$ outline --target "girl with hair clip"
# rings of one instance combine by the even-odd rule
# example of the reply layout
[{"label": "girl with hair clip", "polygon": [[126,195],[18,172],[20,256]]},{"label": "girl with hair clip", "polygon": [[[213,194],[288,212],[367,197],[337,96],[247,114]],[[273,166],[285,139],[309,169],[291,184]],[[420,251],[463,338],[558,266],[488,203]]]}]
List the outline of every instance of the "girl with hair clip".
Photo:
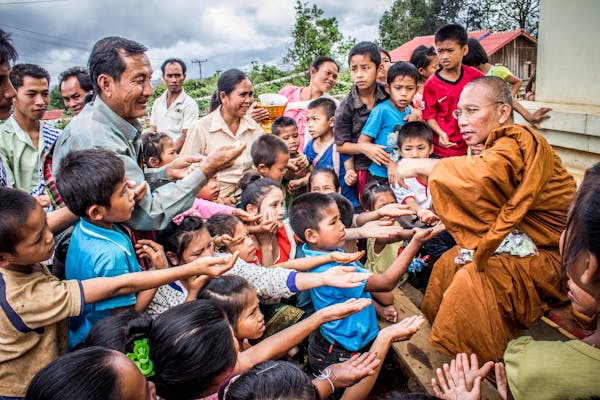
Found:
[{"label": "girl with hair clip", "polygon": [[[140,368],[155,386],[157,395],[166,400],[216,399],[219,387],[227,382],[227,378],[233,374],[243,373],[254,365],[243,353],[239,354],[238,342],[233,335],[233,331],[224,312],[206,300],[198,300],[193,302],[181,304],[167,311],[154,320],[148,318],[131,315],[129,320],[118,315],[109,317],[102,321],[107,332],[113,332],[113,338],[108,335],[95,335],[95,342],[89,338],[85,341],[88,345],[110,347],[121,344],[125,347],[118,349],[140,364]],[[343,363],[339,368],[340,378],[331,376],[336,387],[342,385],[349,375],[353,377],[352,383],[372,373],[379,363],[375,360],[376,356],[367,354],[360,363],[354,362]],[[324,387],[323,394],[327,397],[332,391]],[[266,360],[258,354],[255,363]],[[72,398],[94,398],[92,395]],[[145,397],[132,397],[131,400]]]},{"label": "girl with hair clip", "polygon": [[309,85],[300,87],[298,86],[287,85],[278,92],[289,99],[285,110],[284,115],[293,118],[296,122],[298,129],[299,142],[298,151],[302,155],[304,147],[306,132],[306,116],[308,104],[313,100],[324,96],[333,99],[338,104],[337,100],[327,94],[333,87],[336,83],[339,71],[339,67],[333,58],[325,56],[318,56],[314,60],[309,69]]},{"label": "girl with hair clip", "polygon": [[25,398],[27,400],[78,400],[82,399],[97,400],[156,400],[155,386],[152,382],[148,382],[134,362],[121,352],[101,347],[90,347],[65,354],[51,363],[38,372],[30,382]]},{"label": "girl with hair clip", "polygon": [[251,144],[264,133],[261,127],[247,113],[253,103],[253,86],[248,76],[242,71],[235,69],[231,69],[222,73],[218,81],[216,90],[211,100],[210,113],[196,121],[191,125],[180,154],[185,155],[193,155],[198,154],[207,155],[224,146],[245,146],[244,152],[234,161],[232,166],[219,172],[220,192],[219,198],[231,205],[235,205],[240,192],[237,186],[237,182],[244,172],[251,170],[253,165],[250,153]]}]

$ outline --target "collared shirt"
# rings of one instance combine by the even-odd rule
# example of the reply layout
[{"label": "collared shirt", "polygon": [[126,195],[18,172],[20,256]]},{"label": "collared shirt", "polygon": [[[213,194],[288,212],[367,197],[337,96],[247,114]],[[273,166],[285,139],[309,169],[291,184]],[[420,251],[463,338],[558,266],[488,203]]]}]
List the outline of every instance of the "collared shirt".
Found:
[{"label": "collared shirt", "polygon": [[237,142],[245,143],[246,147],[243,153],[237,158],[232,166],[218,173],[217,177],[220,182],[227,184],[236,184],[244,173],[252,169],[253,164],[250,152],[251,145],[256,139],[264,133],[262,129],[252,118],[245,116],[241,119],[237,132],[233,133],[229,128],[221,115],[221,106],[214,111],[194,122],[187,133],[187,137],[181,152],[182,155],[191,155],[200,154],[207,155],[224,146],[233,145]]},{"label": "collared shirt", "polygon": [[67,317],[79,315],[84,303],[83,291],[80,282],[74,280],[64,281],[59,280],[43,265],[34,266],[34,272],[25,272],[2,268],[0,271],[0,397],[24,397],[29,382],[42,368],[66,352],[67,348]]},{"label": "collared shirt", "polygon": [[31,138],[19,125],[12,115],[0,128],[0,154],[7,168],[8,177],[13,186],[26,191],[35,196],[39,196],[45,193],[41,168],[41,160],[44,155],[61,134],[61,131],[57,129],[40,122],[39,135],[37,146],[32,142]]},{"label": "collared shirt", "polygon": [[188,95],[183,90],[168,108],[167,106],[167,90],[160,97],[156,99],[153,105],[150,118],[150,124],[157,127],[157,132],[163,132],[169,134],[174,141],[178,140],[183,130],[189,129],[192,123],[199,118],[199,109],[197,103]]},{"label": "collared shirt", "polygon": [[[128,236],[121,230],[113,225],[112,229],[106,229],[93,224],[81,218],[73,232],[66,258],[65,271],[67,279],[83,280],[100,277],[112,277],[129,273],[141,271],[133,246]],[[111,309],[135,305],[136,299],[135,293],[132,293],[85,305],[81,314],[69,320],[69,347],[72,348],[79,343],[84,340],[92,326],[98,321],[109,315]]]},{"label": "collared shirt", "polygon": [[[371,305],[348,317],[321,325],[320,332],[330,343],[337,343],[350,351],[358,351],[374,340],[379,331],[374,305]],[[323,286],[310,289],[311,298],[316,311],[328,306],[342,303],[350,299],[371,298],[370,293],[364,291],[366,285],[366,281],[359,286],[352,288],[337,288],[329,286]],[[331,252],[312,250],[305,243],[301,248],[307,257],[329,254]],[[312,273],[324,272],[333,267],[339,265],[338,263],[326,263],[308,271]],[[356,267],[356,272],[369,272],[354,261],[346,266]],[[341,248],[336,251],[345,252]]]},{"label": "collared shirt", "polygon": [[[353,85],[351,91],[339,105],[335,114],[334,137],[334,143],[337,145],[342,145],[347,142],[357,143],[359,137],[371,111],[361,100],[356,85]],[[358,154],[354,156],[355,170],[367,170],[371,164],[371,160],[363,154]],[[376,105],[388,99],[389,95],[385,92],[384,85],[380,83],[376,83],[375,105]]]},{"label": "collared shirt", "polygon": [[[95,101],[86,105],[81,113],[77,115],[65,129],[56,143],[53,155],[52,174],[56,175],[62,158],[71,150],[76,150],[100,148],[112,150],[124,161],[126,170],[126,178],[139,184],[144,181],[154,182],[166,178],[166,167],[150,170],[145,173],[142,166],[140,133],[142,129],[137,121],[131,124],[112,111],[98,96]],[[201,169],[196,169],[183,179],[165,184],[152,191],[148,190],[142,200],[136,204],[133,214],[127,225],[138,230],[156,230],[163,229],[174,216],[190,208],[198,192],[207,181]],[[92,180],[94,171],[90,171],[90,177]]]}]

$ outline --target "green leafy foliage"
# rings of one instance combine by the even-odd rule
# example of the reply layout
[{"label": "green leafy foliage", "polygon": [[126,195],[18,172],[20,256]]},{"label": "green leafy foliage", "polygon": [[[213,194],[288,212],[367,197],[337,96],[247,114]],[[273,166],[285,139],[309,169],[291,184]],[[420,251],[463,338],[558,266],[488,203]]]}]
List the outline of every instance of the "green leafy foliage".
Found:
[{"label": "green leafy foliage", "polygon": [[304,71],[308,69],[313,59],[320,55],[330,55],[334,53],[334,47],[342,41],[343,37],[339,30],[338,23],[335,17],[327,18],[323,17],[324,11],[314,4],[310,5],[306,2],[298,0],[295,7],[296,13],[296,19],[294,27],[292,31],[292,43],[286,55],[283,60],[287,65],[294,65],[296,71]]},{"label": "green leafy foliage", "polygon": [[50,94],[50,100],[48,108],[48,110],[66,109],[61,93],[57,84],[51,89]]}]

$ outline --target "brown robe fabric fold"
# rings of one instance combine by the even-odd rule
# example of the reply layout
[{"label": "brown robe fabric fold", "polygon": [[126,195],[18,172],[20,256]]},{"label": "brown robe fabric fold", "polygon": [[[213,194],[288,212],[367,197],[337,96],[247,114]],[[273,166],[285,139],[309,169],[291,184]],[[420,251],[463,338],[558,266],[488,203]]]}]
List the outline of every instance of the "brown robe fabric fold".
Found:
[{"label": "brown robe fabric fold", "polygon": [[[566,294],[558,250],[559,238],[565,226],[568,208],[576,188],[574,180],[567,172],[547,141],[531,128],[512,124],[496,129],[489,135],[482,155],[443,159],[436,165],[428,180],[435,210],[458,244],[446,252],[434,266],[421,309],[433,324],[430,343],[452,357],[459,352],[476,353],[482,361],[501,359],[507,342],[516,336],[520,328],[528,326],[545,312],[548,300],[566,301]],[[495,251],[505,237],[517,227],[530,237],[538,247],[539,254],[522,258],[508,255],[493,255]],[[475,250],[472,263],[463,266],[453,263],[460,247]]]}]

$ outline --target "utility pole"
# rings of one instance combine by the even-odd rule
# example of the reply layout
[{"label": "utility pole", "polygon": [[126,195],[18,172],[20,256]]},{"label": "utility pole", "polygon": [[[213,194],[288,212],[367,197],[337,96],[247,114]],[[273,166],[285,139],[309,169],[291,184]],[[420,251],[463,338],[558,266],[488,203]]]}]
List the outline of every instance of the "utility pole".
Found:
[{"label": "utility pole", "polygon": [[192,61],[191,59],[191,63],[197,63],[199,67],[199,79],[202,79],[202,69],[201,67],[202,63],[206,63],[207,61],[207,59],[201,60],[197,59],[193,59]]}]

